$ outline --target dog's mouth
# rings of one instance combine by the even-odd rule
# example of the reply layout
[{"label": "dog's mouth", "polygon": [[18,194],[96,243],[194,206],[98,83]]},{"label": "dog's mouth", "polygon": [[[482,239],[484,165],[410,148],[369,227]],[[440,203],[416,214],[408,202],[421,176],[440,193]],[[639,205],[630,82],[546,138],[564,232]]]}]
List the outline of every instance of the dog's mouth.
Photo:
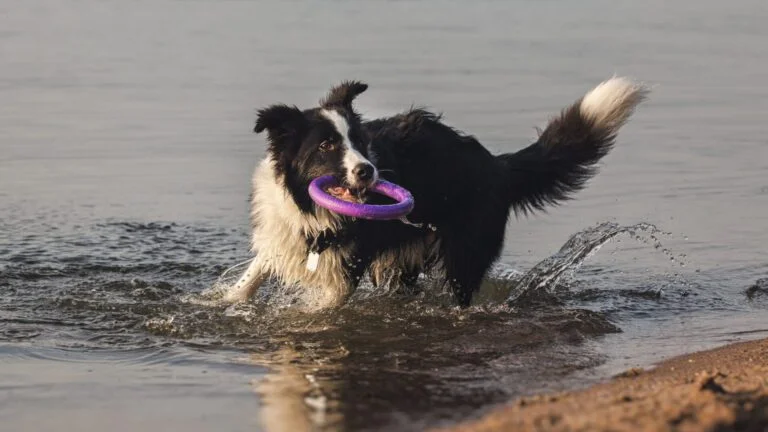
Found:
[{"label": "dog's mouth", "polygon": [[367,190],[365,189],[354,189],[343,186],[332,186],[326,190],[329,194],[339,199],[350,202],[354,202],[361,203],[365,202]]}]

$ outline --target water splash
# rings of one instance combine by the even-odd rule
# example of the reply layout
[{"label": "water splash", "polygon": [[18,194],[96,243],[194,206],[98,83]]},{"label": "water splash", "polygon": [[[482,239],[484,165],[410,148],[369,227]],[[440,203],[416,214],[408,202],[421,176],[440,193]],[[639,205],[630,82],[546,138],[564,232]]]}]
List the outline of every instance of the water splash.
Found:
[{"label": "water splash", "polygon": [[[490,297],[506,306],[514,306],[518,301],[535,297],[546,302],[557,303],[557,299],[550,295],[564,278],[572,276],[586,260],[595,254],[601,247],[621,234],[626,234],[632,239],[649,246],[667,256],[670,261],[685,267],[685,254],[675,256],[672,251],[662,245],[660,237],[672,235],[649,223],[640,223],[624,226],[611,222],[603,222],[572,235],[557,253],[541,261],[525,273],[496,264],[489,272],[483,286],[495,285],[491,290],[497,292]],[[183,301],[195,304],[213,306],[222,305],[224,295],[240,276],[242,270],[250,263],[251,258],[226,269],[209,288],[200,293],[185,296]],[[287,287],[267,282],[257,294],[265,304],[280,309],[296,304],[302,290],[297,287]],[[435,283],[440,275],[420,275],[418,282],[421,300],[428,295],[434,303],[452,303],[452,297],[444,284]],[[382,286],[374,286],[367,276],[350,299],[351,303],[363,302],[383,297],[395,297],[402,293],[386,284]]]},{"label": "water splash", "polygon": [[[628,227],[604,222],[571,236],[558,252],[524,273],[501,264],[493,267],[472,308],[458,308],[437,274],[421,275],[416,292],[400,293],[393,288],[372,286],[366,279],[348,303],[337,309],[307,314],[290,302],[301,297],[299,289],[268,282],[253,301],[230,305],[221,296],[248,264],[237,246],[244,236],[233,230],[166,224],[105,224],[79,232],[47,231],[30,240],[19,238],[11,258],[0,265],[0,342],[14,342],[75,352],[98,352],[141,364],[157,361],[187,362],[190,350],[213,364],[232,355],[248,356],[248,363],[270,368],[269,386],[258,386],[262,401],[278,403],[276,397],[303,409],[311,425],[323,424],[329,429],[341,414],[347,427],[367,428],[372,423],[371,412],[379,413],[378,424],[390,424],[393,412],[399,418],[444,420],[446,413],[464,418],[473,408],[503,402],[514,395],[564,383],[578,371],[593,369],[609,357],[593,348],[592,337],[621,332],[621,324],[631,319],[666,318],[690,310],[723,310],[731,306],[718,297],[699,294],[676,301],[670,295],[663,302],[636,296],[637,288],[654,290],[660,286],[658,274],[621,271],[621,284],[605,283],[615,269],[603,273],[583,272],[577,281],[563,281],[609,240],[624,241],[623,234],[648,245],[651,254],[670,254],[659,241],[663,233],[648,223]],[[553,292],[558,298],[538,297],[534,308],[506,303],[507,297]],[[747,292],[755,299],[747,307],[764,308],[763,281]]]},{"label": "water splash", "polygon": [[768,278],[760,278],[755,283],[745,290],[744,294],[750,302],[757,302],[760,300],[765,300],[768,296]]},{"label": "water splash", "polygon": [[198,293],[192,293],[182,296],[181,301],[187,303],[205,306],[218,306],[226,303],[225,298],[226,294],[230,291],[245,269],[251,263],[254,258],[240,262],[224,270],[218,277],[209,287]]},{"label": "water splash", "polygon": [[575,272],[586,260],[597,252],[601,247],[620,234],[628,234],[631,238],[646,244],[652,244],[655,249],[660,251],[681,265],[684,265],[683,256],[675,257],[669,249],[663,247],[659,239],[659,235],[671,235],[648,223],[640,223],[629,226],[624,226],[611,222],[605,222],[572,235],[557,253],[541,261],[519,279],[511,290],[507,298],[507,303],[511,305],[525,298],[544,293],[550,293],[562,278]]}]

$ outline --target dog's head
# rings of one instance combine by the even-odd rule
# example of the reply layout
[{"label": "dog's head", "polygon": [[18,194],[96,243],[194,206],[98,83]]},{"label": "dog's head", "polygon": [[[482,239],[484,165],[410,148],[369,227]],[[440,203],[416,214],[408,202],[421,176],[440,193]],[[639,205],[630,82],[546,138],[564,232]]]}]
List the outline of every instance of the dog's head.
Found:
[{"label": "dog's head", "polygon": [[378,172],[371,159],[369,139],[361,125],[361,119],[352,106],[353,99],[368,88],[367,84],[355,81],[347,81],[331,89],[327,96],[321,101],[319,107],[301,110],[294,106],[278,104],[259,110],[254,132],[268,131],[268,155],[274,162],[277,175],[281,177],[302,211],[311,212],[312,206],[307,190],[309,183],[315,178],[326,175],[334,175],[341,186],[334,193],[348,199],[363,197],[367,188],[378,180]]}]

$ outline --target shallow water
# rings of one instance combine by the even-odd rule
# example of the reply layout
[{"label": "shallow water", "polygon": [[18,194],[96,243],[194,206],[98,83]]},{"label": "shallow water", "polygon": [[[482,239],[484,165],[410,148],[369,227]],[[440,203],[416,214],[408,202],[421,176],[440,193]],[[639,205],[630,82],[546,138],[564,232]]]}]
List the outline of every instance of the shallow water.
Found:
[{"label": "shallow water", "polygon": [[[168,428],[190,430],[418,430],[476,415],[517,395],[586,385],[628,367],[649,365],[663,357],[768,334],[768,174],[768,145],[763,128],[768,112],[766,21],[768,6],[759,1],[620,4],[605,1],[419,2],[95,2],[11,0],[0,5],[0,335],[0,415],[8,430],[128,430]],[[598,176],[577,199],[546,214],[510,223],[504,253],[473,307],[463,312],[448,305],[439,288],[424,280],[426,295],[405,298],[364,288],[343,310],[307,316],[290,308],[286,293],[236,308],[219,305],[210,289],[226,269],[247,259],[247,205],[250,172],[263,153],[262,138],[251,133],[255,109],[275,101],[312,105],[332,83],[355,77],[372,85],[357,104],[368,117],[422,104],[443,112],[448,123],[473,133],[494,152],[512,151],[528,144],[550,116],[613,73],[630,75],[655,86],[650,100],[639,108]]]}]

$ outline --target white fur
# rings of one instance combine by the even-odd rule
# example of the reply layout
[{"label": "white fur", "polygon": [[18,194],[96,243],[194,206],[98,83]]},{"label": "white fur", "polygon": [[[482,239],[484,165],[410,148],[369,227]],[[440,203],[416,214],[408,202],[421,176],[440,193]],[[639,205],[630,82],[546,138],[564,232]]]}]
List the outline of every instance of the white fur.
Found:
[{"label": "white fur", "polygon": [[[248,300],[268,277],[274,277],[280,284],[300,286],[307,291],[306,299],[312,308],[340,306],[351,295],[355,287],[345,277],[347,270],[344,261],[355,258],[343,255],[338,249],[327,249],[320,256],[318,268],[313,272],[306,269],[308,254],[305,237],[315,235],[326,229],[338,229],[341,222],[340,217],[321,208],[316,208],[317,216],[302,213],[283,184],[275,175],[274,162],[269,158],[265,158],[254,171],[251,210],[252,224],[251,251],[257,255],[240,279],[225,296],[226,300],[232,302]],[[385,282],[395,276],[398,268],[423,268],[425,260],[436,251],[437,243],[431,237],[424,237],[393,252],[384,254],[371,264],[371,274],[378,282]]]},{"label": "white fur", "polygon": [[595,121],[595,125],[617,131],[628,119],[636,106],[646,98],[649,91],[646,87],[623,77],[613,77],[601,83],[584,96],[580,105],[581,114]]},{"label": "white fur", "polygon": [[384,252],[375,260],[371,263],[370,270],[371,278],[376,285],[385,285],[398,276],[401,269],[414,268],[424,270],[426,261],[436,255],[439,249],[439,242],[434,235],[428,234],[407,245],[403,245],[397,249]]},{"label": "white fur", "polygon": [[260,268],[260,263],[254,258],[247,269],[235,285],[231,287],[224,297],[224,300],[228,302],[233,302],[246,301],[253,296],[263,283],[265,282],[269,275]]},{"label": "white fur", "polygon": [[266,157],[258,166],[253,177],[253,195],[251,205],[251,213],[253,228],[251,240],[251,248],[256,257],[244,275],[226,296],[231,301],[245,301],[255,292],[254,285],[266,276],[274,277],[281,283],[287,285],[298,285],[307,290],[307,300],[313,307],[322,307],[341,304],[351,294],[353,287],[343,278],[347,270],[343,264],[343,256],[334,251],[327,250],[322,253],[316,271],[312,272],[305,267],[308,254],[305,238],[309,235],[315,235],[326,229],[338,229],[340,221],[339,217],[323,209],[317,209],[317,216],[303,214],[293,200],[286,188],[276,176],[273,161]]},{"label": "white fur", "polygon": [[321,111],[323,116],[330,120],[343,139],[342,145],[344,153],[343,163],[346,173],[347,181],[350,185],[354,185],[357,181],[353,173],[353,169],[359,164],[367,164],[374,168],[374,175],[371,183],[375,183],[378,178],[378,173],[374,165],[359,152],[354,147],[349,137],[349,126],[345,118],[335,111],[325,109]]}]

